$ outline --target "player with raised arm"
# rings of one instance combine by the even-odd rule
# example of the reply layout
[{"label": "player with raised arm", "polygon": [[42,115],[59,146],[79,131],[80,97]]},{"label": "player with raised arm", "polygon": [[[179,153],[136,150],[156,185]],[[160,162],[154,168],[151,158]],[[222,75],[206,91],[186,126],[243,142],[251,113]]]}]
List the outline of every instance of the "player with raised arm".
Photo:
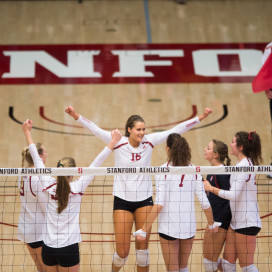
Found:
[{"label": "player with raised arm", "polygon": [[[176,272],[188,272],[188,260],[190,256],[196,231],[195,198],[196,194],[208,221],[207,228],[211,231],[217,231],[221,222],[214,222],[211,207],[204,190],[202,179],[201,175],[190,174],[178,175],[159,175],[155,177],[156,181],[156,195],[155,204],[151,210],[144,225],[139,230],[134,233],[138,240],[145,240],[146,235],[150,230],[153,223],[158,215],[158,231],[160,238],[161,247],[167,271]],[[187,141],[178,134],[174,133],[168,136],[166,144],[166,152],[169,160],[161,167],[182,166],[194,167],[191,163],[191,150]]]},{"label": "player with raised arm", "polygon": [[[230,205],[232,217],[229,229],[227,234],[224,254],[224,258],[222,261],[223,271],[228,272],[236,271],[236,259],[238,258],[240,266],[243,272],[258,272],[258,270],[254,264],[254,257],[256,246],[256,236],[259,232],[262,226],[259,211],[257,197],[257,189],[255,177],[255,174],[239,173],[231,174],[230,181],[230,190],[225,190],[212,186],[208,180],[204,181],[204,187],[206,191],[210,192],[230,201]],[[259,135],[255,132],[246,132],[242,131],[235,134],[230,145],[231,149],[231,154],[235,156],[238,160],[237,167],[249,167],[254,165],[258,165],[262,162],[261,149],[261,141]]]},{"label": "player with raised arm", "polygon": [[[120,270],[127,260],[129,253],[132,228],[135,220],[135,228],[139,229],[146,220],[146,218],[153,205],[152,197],[153,193],[151,177],[147,177],[142,175],[121,175],[115,176],[113,190],[114,200],[113,215],[116,243],[116,251],[113,256],[112,269],[115,272]],[[165,142],[169,134],[174,133],[182,134],[189,130],[196,125],[202,120],[206,118],[212,111],[210,108],[206,108],[203,114],[190,120],[181,123],[169,130],[145,135],[145,123],[143,118],[138,115],[131,115],[127,121],[125,128],[125,135],[114,149],[115,167],[147,167],[151,165],[151,157],[154,147],[159,144]],[[82,125],[89,130],[96,136],[106,143],[110,141],[110,132],[102,129],[92,122],[75,112],[75,110],[70,105],[65,111]],[[150,233],[148,233],[146,241],[136,241],[136,255],[137,271],[140,272],[148,271],[150,259],[149,255],[148,246]]]},{"label": "player with raised arm", "polygon": [[[87,187],[94,177],[93,175],[87,175],[79,178],[73,181],[73,176],[58,176],[57,178],[40,176],[40,189],[46,197],[44,204],[46,211],[44,235],[44,244],[42,250],[42,258],[48,272],[75,272],[79,271],[79,265],[80,261],[79,254],[79,247],[78,243],[81,242],[81,237],[79,221],[80,206],[83,194]],[[36,168],[44,168],[43,162],[38,153],[31,136],[32,121],[27,120],[22,126],[29,148],[32,157]],[[114,147],[121,140],[121,135],[118,130],[114,130],[111,134],[112,139],[100,154],[95,159],[89,167],[99,167],[109,155]],[[69,157],[63,157],[58,163],[57,167],[76,167],[74,159]]]},{"label": "player with raised arm", "polygon": [[[20,195],[21,209],[19,221],[18,226],[18,239],[22,241],[26,244],[30,254],[36,266],[38,272],[45,272],[45,267],[43,263],[41,254],[42,250],[43,240],[43,228],[45,221],[45,216],[42,203],[43,203],[45,198],[42,193],[39,189],[38,183],[39,177],[35,176],[24,176],[20,177],[18,186]],[[32,168],[34,167],[34,163],[32,158],[28,147],[25,147],[22,152],[22,167]],[[40,143],[36,143],[36,147],[39,155],[44,164],[46,162],[47,154],[45,147]]]}]

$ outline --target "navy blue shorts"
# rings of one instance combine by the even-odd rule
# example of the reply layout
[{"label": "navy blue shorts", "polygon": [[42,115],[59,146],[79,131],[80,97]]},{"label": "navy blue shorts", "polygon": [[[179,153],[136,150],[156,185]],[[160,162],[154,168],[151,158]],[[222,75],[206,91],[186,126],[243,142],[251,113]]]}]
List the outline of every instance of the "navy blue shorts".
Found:
[{"label": "navy blue shorts", "polygon": [[74,244],[73,244],[66,247],[58,248],[51,248],[44,244],[42,248],[42,259],[45,265],[49,266],[53,266],[58,265],[64,267],[71,267],[76,265],[79,264],[80,260],[79,251],[79,247],[78,243]]},{"label": "navy blue shorts", "polygon": [[[230,221],[226,221],[228,222],[222,222],[222,225],[219,227],[225,230],[229,230],[228,229],[230,225]],[[219,222],[220,222],[220,221],[219,220]]]},{"label": "navy blue shorts", "polygon": [[150,197],[147,199],[142,201],[134,202],[127,201],[122,199],[115,196],[114,197],[114,205],[113,210],[123,210],[128,211],[134,214],[135,211],[140,208],[147,206],[154,206],[152,197]]},{"label": "navy blue shorts", "polygon": [[248,228],[235,229],[234,231],[237,233],[245,235],[254,236],[255,236],[260,232],[261,228],[257,227],[246,227]]},{"label": "navy blue shorts", "polygon": [[166,240],[170,241],[179,240],[177,239],[182,240],[188,240],[194,238],[194,236],[190,237],[191,238],[181,239],[172,237],[162,233],[158,233],[160,237]]},{"label": "navy blue shorts", "polygon": [[38,242],[28,243],[27,244],[33,249],[35,249],[43,246],[44,245],[43,241],[36,241]]}]

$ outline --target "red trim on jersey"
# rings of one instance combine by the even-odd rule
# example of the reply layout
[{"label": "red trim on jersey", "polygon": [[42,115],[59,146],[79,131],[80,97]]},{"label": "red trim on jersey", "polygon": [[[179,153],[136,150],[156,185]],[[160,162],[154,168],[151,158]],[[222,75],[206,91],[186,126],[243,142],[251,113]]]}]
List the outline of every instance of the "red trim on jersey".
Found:
[{"label": "red trim on jersey", "polygon": [[216,176],[217,175],[214,176],[215,180],[215,186],[219,189],[221,189],[217,181]]},{"label": "red trim on jersey", "polygon": [[30,190],[33,196],[35,197],[37,196],[33,193],[31,185],[31,181],[32,177],[30,175],[29,182]]},{"label": "red trim on jersey", "polygon": [[121,144],[113,148],[113,150],[117,149],[123,146],[124,145],[128,144],[128,142]]},{"label": "red trim on jersey", "polygon": [[154,148],[153,144],[147,141],[146,142],[142,142],[142,144],[148,144],[153,148]]},{"label": "red trim on jersey", "polygon": [[[166,168],[167,167],[168,167],[170,163],[171,162],[167,162]],[[167,176],[168,175],[165,175],[165,181]]]},{"label": "red trim on jersey", "polygon": [[42,190],[45,191],[49,189],[58,183],[54,183],[44,189]]},{"label": "red trim on jersey", "polygon": [[21,188],[20,189],[20,195],[23,196],[24,196],[24,182],[22,178],[21,183],[23,183]]},{"label": "red trim on jersey", "polygon": [[71,191],[70,192],[71,194],[76,195],[76,194],[83,195],[83,193],[75,193]]},{"label": "red trim on jersey", "polygon": [[[244,182],[248,182],[251,178],[251,174],[250,173],[249,178]],[[252,165],[249,159],[247,157],[248,162],[250,166]]]}]

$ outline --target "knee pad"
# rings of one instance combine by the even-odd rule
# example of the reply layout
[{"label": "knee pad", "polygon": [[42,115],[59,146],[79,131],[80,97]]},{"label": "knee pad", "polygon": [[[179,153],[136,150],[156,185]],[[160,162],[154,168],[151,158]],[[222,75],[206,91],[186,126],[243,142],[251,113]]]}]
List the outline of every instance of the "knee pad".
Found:
[{"label": "knee pad", "polygon": [[233,264],[224,259],[222,259],[222,263],[223,271],[226,272],[236,272],[236,263]]},{"label": "knee pad", "polygon": [[128,256],[125,258],[120,258],[116,252],[115,252],[113,256],[112,261],[113,265],[117,267],[121,267],[124,266],[128,258]]},{"label": "knee pad", "polygon": [[148,249],[144,250],[137,250],[136,248],[136,262],[138,266],[143,267],[149,266],[150,262],[150,258],[149,251]]},{"label": "knee pad", "polygon": [[242,271],[245,272],[259,272],[259,271],[255,266],[254,264],[244,267],[242,267]]},{"label": "knee pad", "polygon": [[218,262],[214,262],[209,260],[205,258],[203,259],[203,263],[205,271],[206,272],[213,272],[217,270],[218,268]]}]

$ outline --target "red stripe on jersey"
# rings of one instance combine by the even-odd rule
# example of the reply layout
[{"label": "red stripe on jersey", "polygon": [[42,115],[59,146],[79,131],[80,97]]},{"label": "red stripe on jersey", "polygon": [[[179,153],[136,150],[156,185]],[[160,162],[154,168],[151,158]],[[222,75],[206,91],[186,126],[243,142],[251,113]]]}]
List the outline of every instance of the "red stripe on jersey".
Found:
[{"label": "red stripe on jersey", "polygon": [[216,176],[217,175],[214,176],[215,180],[215,186],[219,189],[221,189],[217,181]]},{"label": "red stripe on jersey", "polygon": [[142,142],[142,144],[148,144],[153,148],[154,148],[153,144],[147,141],[146,142]]},{"label": "red stripe on jersey", "polygon": [[[251,176],[251,175],[250,173],[249,178],[244,182],[248,182],[250,180]],[[249,159],[247,157],[248,162],[250,166],[252,165]]]},{"label": "red stripe on jersey", "polygon": [[128,144],[128,142],[121,144],[113,148],[113,150],[117,149],[123,146],[124,145]]},{"label": "red stripe on jersey", "polygon": [[83,195],[83,193],[75,193],[71,191],[70,192],[71,194],[76,195],[76,194]]},{"label": "red stripe on jersey", "polygon": [[49,189],[58,183],[53,183],[55,184],[52,184],[44,189],[42,190],[45,191]]},{"label": "red stripe on jersey", "polygon": [[35,197],[37,196],[33,193],[31,185],[31,181],[32,177],[30,175],[29,182],[30,190],[33,196]]},{"label": "red stripe on jersey", "polygon": [[[170,163],[171,162],[167,162],[166,168],[167,167],[168,167]],[[168,175],[165,175],[165,181],[167,176]]]}]

